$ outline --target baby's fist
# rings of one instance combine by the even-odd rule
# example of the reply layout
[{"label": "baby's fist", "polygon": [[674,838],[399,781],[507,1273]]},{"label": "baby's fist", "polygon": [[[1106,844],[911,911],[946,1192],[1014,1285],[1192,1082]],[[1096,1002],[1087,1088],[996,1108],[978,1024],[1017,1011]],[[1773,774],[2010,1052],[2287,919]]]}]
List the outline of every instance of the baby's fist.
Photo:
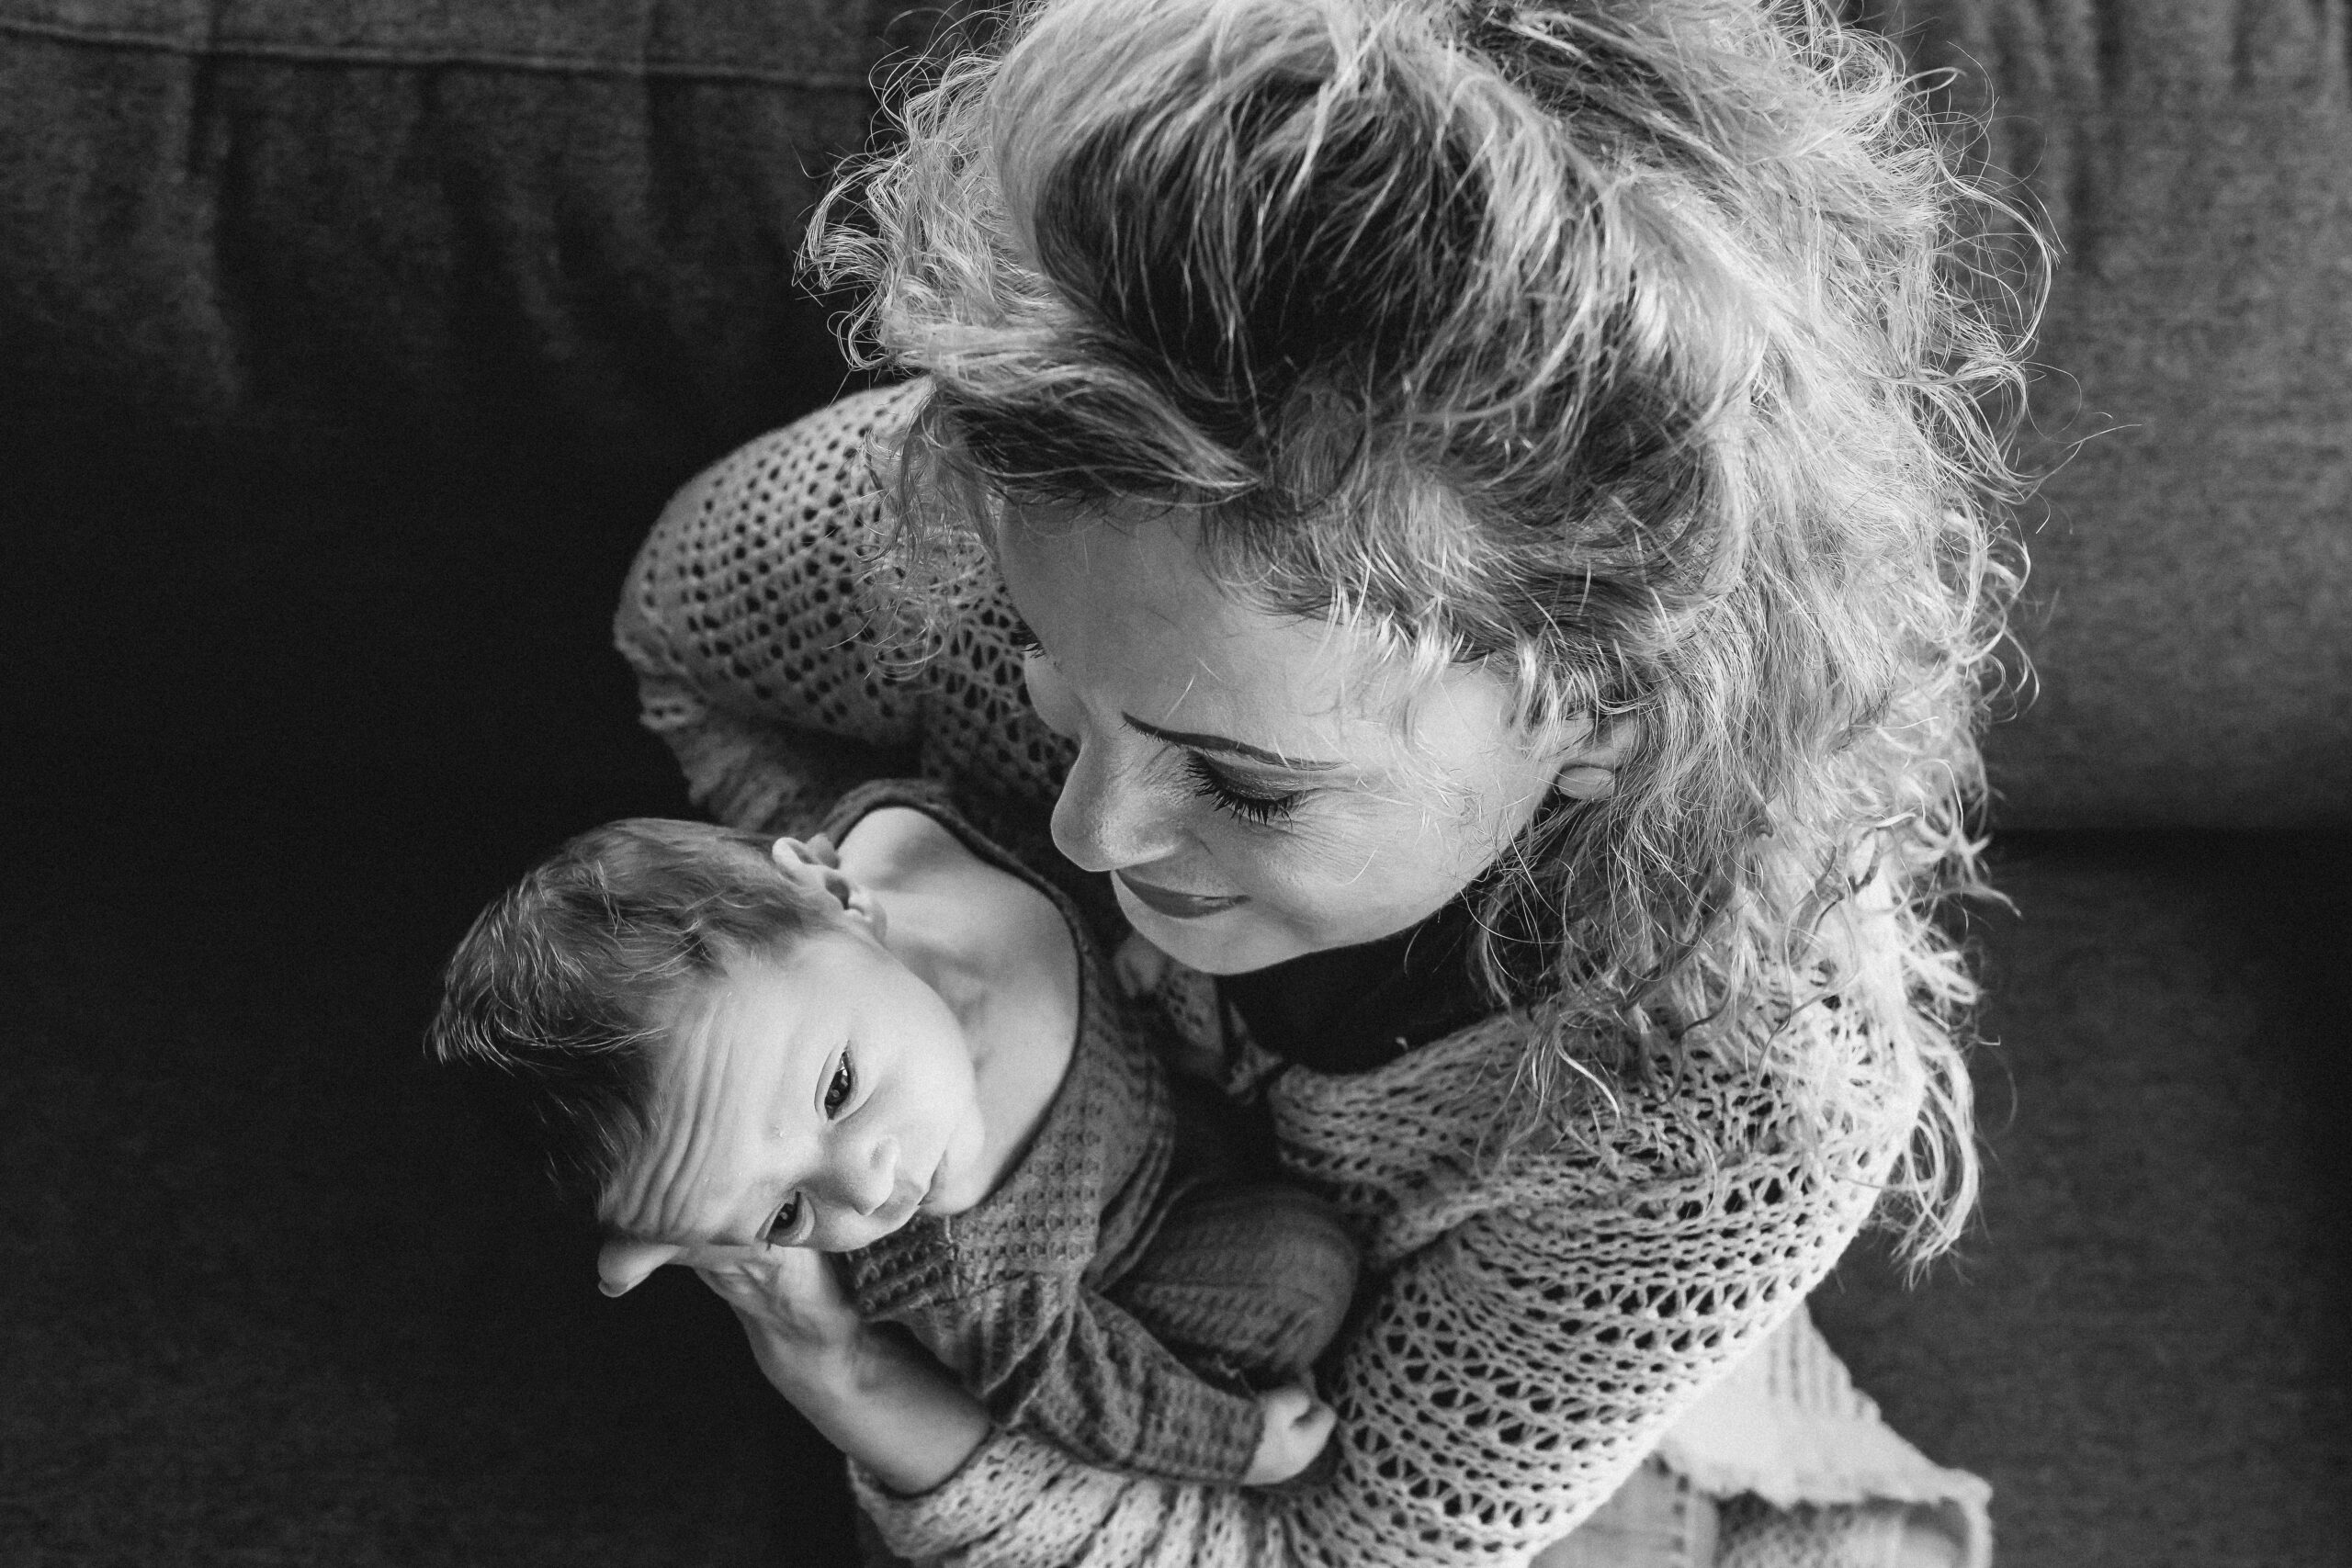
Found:
[{"label": "baby's fist", "polygon": [[1336,1413],[1302,1384],[1282,1387],[1258,1396],[1262,1420],[1261,1438],[1243,1483],[1261,1486],[1288,1480],[1306,1468],[1326,1445],[1335,1426]]}]

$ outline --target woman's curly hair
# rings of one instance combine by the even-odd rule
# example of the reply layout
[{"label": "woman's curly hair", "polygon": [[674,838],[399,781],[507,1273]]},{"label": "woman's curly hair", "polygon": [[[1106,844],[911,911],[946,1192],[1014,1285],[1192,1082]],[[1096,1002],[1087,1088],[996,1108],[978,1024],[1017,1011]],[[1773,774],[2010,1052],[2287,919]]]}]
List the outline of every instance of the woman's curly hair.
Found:
[{"label": "woman's curly hair", "polygon": [[1895,1181],[1923,1257],[1955,1235],[1976,1180],[1961,1037],[1973,986],[1933,912],[1944,896],[1977,886],[1978,724],[2017,571],[1997,519],[2017,491],[1992,410],[2013,405],[2040,255],[2003,206],[1972,177],[1891,47],[1807,0],[1594,0],[1521,5],[1403,0],[1047,0],[999,13],[994,45],[919,64],[899,110],[904,135],[839,184],[812,231],[818,276],[866,289],[849,330],[865,358],[931,376],[930,397],[895,456],[909,581],[938,587],[974,569],[972,509],[1034,498],[1187,508],[1213,574],[1267,608],[1364,626],[1424,671],[1475,661],[1505,677],[1539,730],[1628,720],[1636,743],[1604,800],[1553,800],[1482,886],[1487,978],[1543,1021],[1521,1077],[1543,1106],[1640,1065],[1669,1072],[1691,1031],[1819,1009],[1854,1027],[1769,1029],[1775,1061],[1813,1089],[1825,1132],[1884,1133],[1873,1106],[1927,1107]]}]

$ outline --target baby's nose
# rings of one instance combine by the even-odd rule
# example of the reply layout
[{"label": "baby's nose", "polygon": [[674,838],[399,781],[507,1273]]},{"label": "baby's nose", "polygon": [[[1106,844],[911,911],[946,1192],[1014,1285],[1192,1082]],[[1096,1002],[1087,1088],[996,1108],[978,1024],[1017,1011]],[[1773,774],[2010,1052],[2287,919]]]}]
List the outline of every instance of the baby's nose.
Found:
[{"label": "baby's nose", "polygon": [[877,1139],[843,1176],[843,1199],[859,1215],[870,1214],[889,1201],[897,1187],[898,1145],[894,1137]]}]

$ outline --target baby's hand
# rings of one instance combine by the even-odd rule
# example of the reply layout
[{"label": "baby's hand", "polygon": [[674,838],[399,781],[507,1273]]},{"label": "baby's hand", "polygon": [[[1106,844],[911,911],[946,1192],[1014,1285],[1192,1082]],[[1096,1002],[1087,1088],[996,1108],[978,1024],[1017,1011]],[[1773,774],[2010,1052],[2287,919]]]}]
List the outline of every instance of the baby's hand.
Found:
[{"label": "baby's hand", "polygon": [[843,1378],[861,1348],[865,1329],[836,1278],[828,1256],[805,1247],[733,1247],[695,1266],[700,1278],[735,1310],[763,1374],[790,1398],[805,1384]]},{"label": "baby's hand", "polygon": [[1317,1399],[1305,1384],[1281,1387],[1258,1396],[1262,1418],[1261,1437],[1250,1468],[1243,1478],[1243,1484],[1266,1485],[1287,1480],[1304,1471],[1326,1445],[1335,1427],[1336,1414],[1331,1407]]}]

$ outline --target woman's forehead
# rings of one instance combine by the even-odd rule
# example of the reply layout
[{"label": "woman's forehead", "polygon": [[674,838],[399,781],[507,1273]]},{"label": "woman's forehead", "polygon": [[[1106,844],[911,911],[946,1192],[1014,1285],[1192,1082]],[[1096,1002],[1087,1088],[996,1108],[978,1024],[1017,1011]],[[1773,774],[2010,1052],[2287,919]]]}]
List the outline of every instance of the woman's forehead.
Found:
[{"label": "woman's forehead", "polygon": [[1131,713],[1137,721],[1189,733],[1204,728],[1288,755],[1362,767],[1384,766],[1416,750],[1415,738],[1432,716],[1451,716],[1438,729],[1457,731],[1465,717],[1483,730],[1510,707],[1500,683],[1476,667],[1423,664],[1369,625],[1271,609],[1212,576],[1199,548],[1197,526],[1177,513],[1108,513],[1062,507],[1016,513],[992,529],[992,550],[1016,606],[1067,675],[1117,693],[1148,710]]}]

